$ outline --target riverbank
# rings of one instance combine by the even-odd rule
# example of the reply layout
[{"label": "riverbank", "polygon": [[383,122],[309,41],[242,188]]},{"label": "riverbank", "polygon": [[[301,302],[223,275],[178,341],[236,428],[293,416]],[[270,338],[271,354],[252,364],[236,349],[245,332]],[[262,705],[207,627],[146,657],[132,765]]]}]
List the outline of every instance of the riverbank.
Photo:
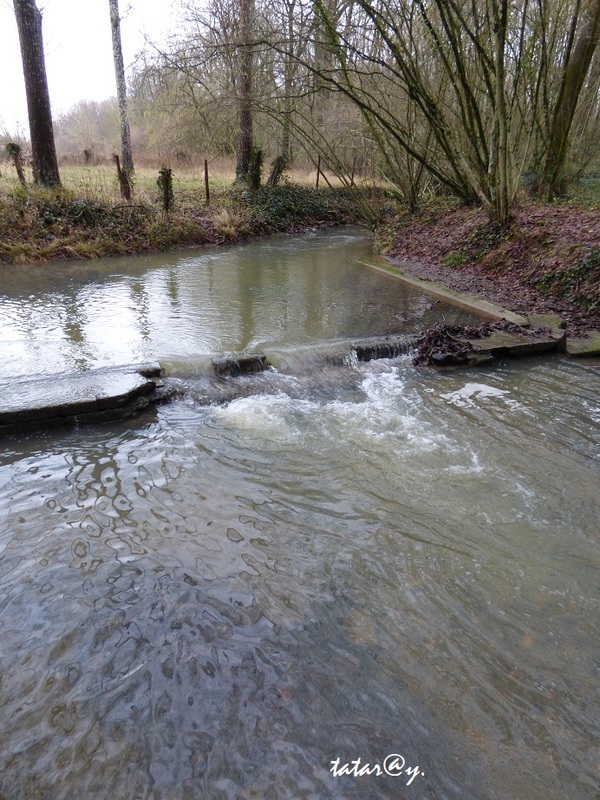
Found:
[{"label": "riverbank", "polygon": [[365,218],[365,202],[379,206],[389,202],[383,190],[369,190],[368,195],[343,188],[312,188],[295,185],[283,185],[276,187],[264,187],[253,193],[239,186],[215,190],[208,206],[201,191],[178,192],[173,210],[166,215],[157,203],[148,201],[125,203],[91,199],[68,190],[18,190],[0,197],[0,263],[27,264],[77,258],[94,259],[107,256],[154,252],[189,246],[230,243],[276,233],[295,233],[313,227],[363,222]]},{"label": "riverbank", "polygon": [[522,315],[557,313],[566,323],[569,334],[580,334],[588,330],[600,330],[600,213],[599,209],[561,205],[547,205],[529,200],[526,205],[516,211],[512,225],[507,231],[493,226],[479,208],[439,206],[415,215],[399,217],[377,234],[376,244],[392,263],[418,278],[444,285],[453,290],[494,302]]},{"label": "riverbank", "polygon": [[276,233],[295,233],[312,227],[380,221],[374,246],[393,263],[417,277],[499,304],[520,314],[558,314],[566,321],[570,335],[600,329],[600,211],[596,200],[580,205],[546,205],[529,199],[515,213],[512,225],[507,230],[491,225],[481,209],[460,207],[446,200],[437,200],[417,214],[403,214],[397,202],[383,189],[316,188],[294,184],[262,188],[254,194],[239,186],[215,187],[208,205],[198,181],[178,186],[173,210],[166,215],[148,187],[138,192],[139,202],[125,203],[110,199],[94,199],[93,193],[69,189],[58,192],[31,188],[0,192],[0,263],[25,264],[77,258],[94,259],[104,256],[159,252],[181,247],[235,242]]}]

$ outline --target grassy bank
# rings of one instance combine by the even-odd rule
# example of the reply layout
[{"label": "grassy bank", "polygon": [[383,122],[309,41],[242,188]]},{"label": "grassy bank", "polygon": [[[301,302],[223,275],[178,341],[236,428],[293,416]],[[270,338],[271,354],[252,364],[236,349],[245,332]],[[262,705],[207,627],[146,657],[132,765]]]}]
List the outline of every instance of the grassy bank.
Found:
[{"label": "grassy bank", "polygon": [[308,185],[286,183],[274,188],[264,187],[253,193],[239,186],[233,186],[229,173],[210,180],[210,205],[206,201],[203,179],[196,172],[173,174],[174,207],[167,215],[162,209],[154,170],[136,170],[133,201],[127,204],[119,197],[115,178],[109,168],[100,166],[63,168],[63,188],[59,191],[28,187],[24,189],[12,178],[5,176],[0,183],[0,262],[22,264],[73,258],[96,258],[108,255],[134,254],[209,243],[215,244],[239,241],[252,237],[282,232],[294,232],[316,226],[363,222],[380,213],[388,201],[384,191],[373,189],[352,190],[334,186],[317,189]]}]

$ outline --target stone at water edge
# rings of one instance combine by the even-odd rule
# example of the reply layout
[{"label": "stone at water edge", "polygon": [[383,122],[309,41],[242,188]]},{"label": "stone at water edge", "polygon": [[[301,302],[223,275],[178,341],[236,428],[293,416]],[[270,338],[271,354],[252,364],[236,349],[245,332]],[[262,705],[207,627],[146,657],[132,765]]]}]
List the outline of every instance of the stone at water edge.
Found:
[{"label": "stone at water edge", "polygon": [[213,367],[217,376],[222,377],[234,377],[245,374],[264,371],[270,366],[265,355],[261,353],[234,353],[232,354],[212,359]]},{"label": "stone at water edge", "polygon": [[600,357],[600,331],[589,331],[587,337],[567,337],[566,350],[567,355],[571,357]]}]

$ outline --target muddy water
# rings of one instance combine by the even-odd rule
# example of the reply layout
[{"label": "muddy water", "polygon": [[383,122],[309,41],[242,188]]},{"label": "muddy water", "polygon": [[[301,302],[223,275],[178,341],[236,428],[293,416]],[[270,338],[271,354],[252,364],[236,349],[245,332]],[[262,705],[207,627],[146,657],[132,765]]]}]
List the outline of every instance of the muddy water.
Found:
[{"label": "muddy water", "polygon": [[[273,376],[268,390],[220,405],[204,406],[195,394],[195,378],[187,374],[184,397],[133,424],[4,439],[0,473],[0,793],[7,798],[466,798],[596,798],[599,761],[598,643],[600,368],[556,358],[521,362],[480,371],[430,372],[401,359]],[[406,759],[401,775],[374,774],[393,752]],[[332,761],[343,774],[370,764],[371,775],[332,774]]]},{"label": "muddy water", "polygon": [[209,248],[157,255],[28,267],[2,267],[0,274],[0,376],[73,371],[158,359],[169,372],[189,371],[204,363],[208,354],[258,349],[266,346],[309,344],[334,338],[357,337],[422,329],[443,316],[450,321],[468,319],[462,311],[434,302],[422,293],[407,290],[391,277],[375,273],[358,265],[358,259],[370,253],[370,240],[361,228],[314,232],[298,237],[279,237],[227,248]]}]

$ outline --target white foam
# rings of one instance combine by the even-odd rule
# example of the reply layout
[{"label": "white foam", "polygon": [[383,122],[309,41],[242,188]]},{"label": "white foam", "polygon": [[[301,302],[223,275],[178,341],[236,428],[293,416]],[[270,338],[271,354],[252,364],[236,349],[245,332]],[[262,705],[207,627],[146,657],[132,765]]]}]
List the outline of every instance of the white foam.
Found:
[{"label": "white foam", "polygon": [[349,402],[346,398],[323,400],[292,397],[283,392],[273,395],[262,394],[234,400],[226,405],[211,410],[214,419],[228,428],[238,430],[251,438],[279,444],[304,442],[309,447],[313,444],[316,449],[339,446],[354,448],[356,452],[387,453],[395,460],[437,451],[454,451],[456,446],[439,426],[432,426],[424,412],[423,399],[415,388],[407,387],[402,370],[392,364],[377,364],[375,368],[370,364],[360,366],[363,399]]},{"label": "white foam", "polygon": [[495,387],[479,383],[468,383],[459,390],[441,395],[442,398],[450,403],[459,407],[477,407],[482,400],[501,399],[509,408],[516,409],[521,407],[519,403],[510,397],[510,393],[506,390],[499,389]]},{"label": "white foam", "polygon": [[294,418],[300,411],[300,417],[307,415],[312,411],[316,404],[308,400],[291,399],[287,394],[280,393],[275,395],[259,394],[233,400],[227,404],[213,409],[212,416],[227,426],[252,434],[263,436],[269,439],[282,442],[291,441],[301,435],[302,431]]}]

